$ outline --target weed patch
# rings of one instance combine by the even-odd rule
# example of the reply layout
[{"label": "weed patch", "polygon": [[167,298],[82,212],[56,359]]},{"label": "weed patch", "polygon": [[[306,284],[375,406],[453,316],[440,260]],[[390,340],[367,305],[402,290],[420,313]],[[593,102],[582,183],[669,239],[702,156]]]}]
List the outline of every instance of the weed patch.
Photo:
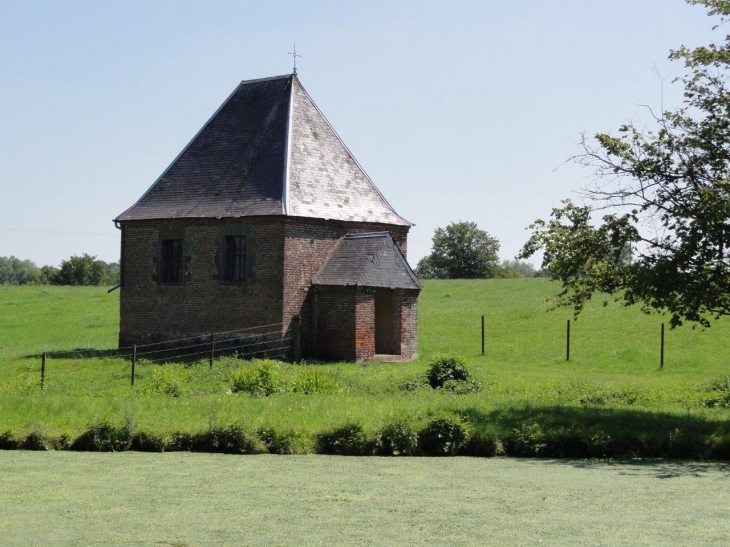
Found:
[{"label": "weed patch", "polygon": [[340,391],[340,386],[337,380],[331,375],[316,369],[304,368],[296,371],[292,391],[304,394],[333,394]]},{"label": "weed patch", "polygon": [[281,365],[274,361],[260,361],[257,367],[247,365],[231,372],[231,391],[235,393],[242,392],[257,396],[263,396],[267,397],[274,394],[286,392],[286,383],[281,370]]},{"label": "weed patch", "polygon": [[165,364],[163,365],[155,365],[152,370],[151,379],[143,391],[148,394],[155,394],[164,395],[172,397],[179,397],[189,394],[191,390],[190,386],[192,377],[190,370],[186,365],[178,364]]}]

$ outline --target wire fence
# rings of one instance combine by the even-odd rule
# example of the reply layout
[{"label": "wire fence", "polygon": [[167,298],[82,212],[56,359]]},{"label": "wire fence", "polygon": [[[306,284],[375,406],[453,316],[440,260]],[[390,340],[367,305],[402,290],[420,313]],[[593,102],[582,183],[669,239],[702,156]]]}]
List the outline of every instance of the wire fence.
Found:
[{"label": "wire fence", "polygon": [[282,332],[283,322],[273,323],[223,331],[211,331],[178,338],[108,349],[84,349],[53,352],[43,352],[41,358],[41,376],[40,387],[42,391],[45,385],[47,362],[50,357],[58,359],[84,359],[110,357],[123,357],[131,360],[130,382],[133,387],[135,380],[135,367],[139,364],[145,364],[199,360],[207,356],[211,369],[216,358],[229,355],[244,359],[261,358],[273,358],[284,359],[292,352],[295,356],[299,354],[299,321],[293,321],[294,335],[284,336]]}]

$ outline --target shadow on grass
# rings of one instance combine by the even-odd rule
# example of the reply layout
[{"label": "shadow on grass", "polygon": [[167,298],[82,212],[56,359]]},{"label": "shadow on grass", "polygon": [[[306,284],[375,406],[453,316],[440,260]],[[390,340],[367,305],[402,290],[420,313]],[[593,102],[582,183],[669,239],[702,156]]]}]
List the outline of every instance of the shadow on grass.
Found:
[{"label": "shadow on grass", "polygon": [[589,469],[601,466],[609,469],[613,466],[619,468],[618,475],[623,476],[652,476],[658,479],[669,479],[683,477],[701,478],[707,476],[711,472],[730,473],[730,463],[718,462],[676,461],[628,461],[624,460],[595,462],[582,460],[542,460],[541,464],[547,463],[555,465],[569,466],[582,469]]},{"label": "shadow on grass", "polygon": [[667,413],[660,411],[583,406],[526,406],[501,408],[487,413],[474,407],[460,412],[478,430],[493,430],[502,443],[506,455],[524,457],[565,458],[659,458],[730,460],[730,423],[726,420],[710,420],[700,415]]}]

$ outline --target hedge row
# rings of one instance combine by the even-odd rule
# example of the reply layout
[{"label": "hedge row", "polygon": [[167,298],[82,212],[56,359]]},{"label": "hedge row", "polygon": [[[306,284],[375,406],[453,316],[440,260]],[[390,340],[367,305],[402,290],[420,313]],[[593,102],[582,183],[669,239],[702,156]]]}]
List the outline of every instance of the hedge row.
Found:
[{"label": "hedge row", "polygon": [[179,433],[163,436],[134,431],[131,426],[116,426],[107,422],[96,423],[75,439],[64,436],[53,438],[35,431],[22,438],[7,432],[0,434],[0,449],[97,451],[106,452],[128,451],[157,452],[185,451],[235,454],[279,454],[310,453],[357,456],[471,456],[484,457],[503,456],[559,458],[662,458],[730,460],[730,437],[726,435],[709,435],[679,428],[652,436],[627,432],[615,435],[580,427],[563,427],[547,429],[535,423],[512,428],[498,435],[490,431],[473,430],[464,419],[445,417],[434,419],[418,431],[405,421],[394,422],[373,433],[368,433],[360,424],[349,424],[317,434],[305,441],[293,432],[266,428],[250,431],[240,425],[216,426],[197,434]]}]

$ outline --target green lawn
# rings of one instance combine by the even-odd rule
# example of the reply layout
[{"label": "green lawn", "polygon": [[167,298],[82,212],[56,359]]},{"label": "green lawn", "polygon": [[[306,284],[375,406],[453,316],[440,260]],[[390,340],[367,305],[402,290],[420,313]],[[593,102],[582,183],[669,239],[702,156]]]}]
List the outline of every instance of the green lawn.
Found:
[{"label": "green lawn", "polygon": [[33,545],[90,546],[163,545],[174,546],[259,545],[294,546],[319,545],[466,545],[697,546],[726,546],[730,540],[730,476],[727,464],[655,462],[611,464],[519,459],[348,458],[327,456],[234,456],[199,454],[84,454],[64,453],[42,454],[19,451],[0,453],[0,544],[7,546]]},{"label": "green lawn", "polygon": [[[32,431],[53,437],[77,438],[90,424],[106,420],[116,424],[134,423],[137,431],[164,436],[178,432],[197,433],[216,425],[237,423],[251,431],[267,426],[296,435],[296,451],[312,452],[316,434],[349,423],[359,423],[372,436],[386,424],[403,419],[418,429],[436,417],[449,416],[462,421],[470,430],[507,446],[506,453],[529,455],[572,454],[565,446],[562,452],[539,447],[577,436],[590,443],[636,442],[646,448],[626,455],[673,455],[679,457],[730,457],[730,396],[726,379],[730,374],[727,346],[730,324],[723,319],[706,331],[685,326],[666,333],[666,368],[659,370],[659,339],[661,316],[645,316],[636,309],[595,302],[572,327],[571,362],[565,362],[565,332],[569,311],[546,312],[545,298],[558,287],[543,279],[426,282],[419,304],[419,360],[405,364],[364,364],[276,365],[277,372],[290,391],[264,398],[231,392],[233,374],[261,366],[232,359],[219,359],[211,372],[206,362],[163,365],[141,361],[135,387],[129,385],[130,360],[103,352],[115,346],[118,324],[118,295],[99,288],[34,287],[0,287],[0,429],[19,439]],[[409,383],[413,388],[437,353],[462,355],[482,389],[477,393],[460,394],[428,388],[403,389]],[[317,373],[337,388],[331,392],[308,394],[291,392],[296,380]],[[49,351],[45,392],[39,393],[40,352]],[[69,358],[60,352],[80,349],[95,350],[96,357]],[[486,354],[480,356],[480,315],[486,315]],[[711,449],[695,451],[690,446],[698,443]]]}]

